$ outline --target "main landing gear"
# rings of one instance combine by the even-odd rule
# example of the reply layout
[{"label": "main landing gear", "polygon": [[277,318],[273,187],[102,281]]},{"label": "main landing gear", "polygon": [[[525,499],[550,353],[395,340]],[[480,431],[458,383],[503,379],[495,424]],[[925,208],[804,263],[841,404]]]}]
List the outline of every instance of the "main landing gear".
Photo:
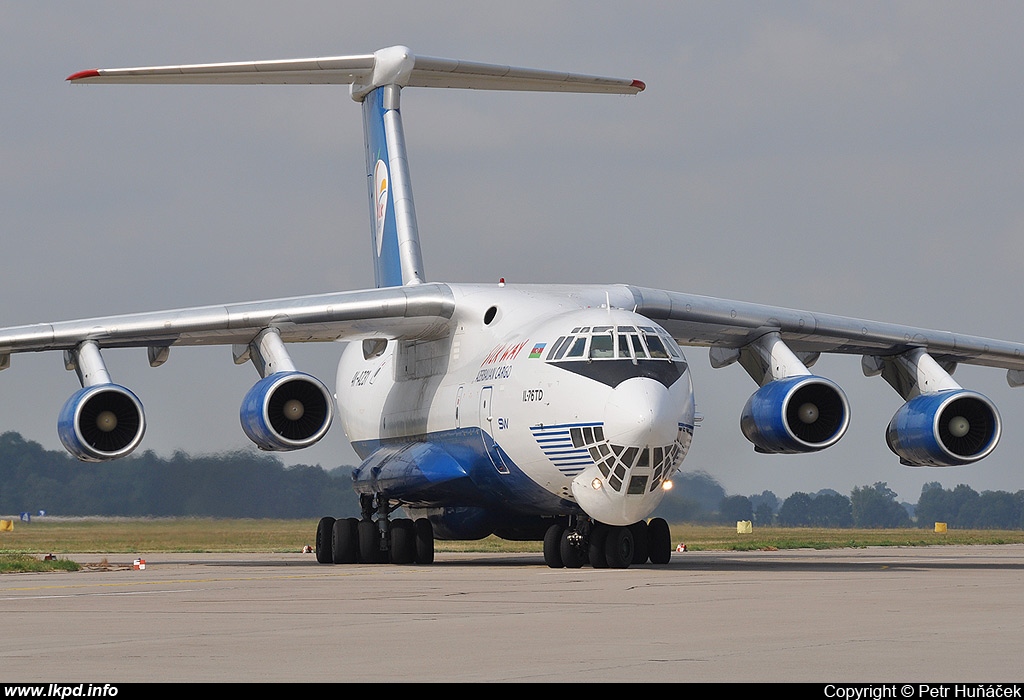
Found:
[{"label": "main landing gear", "polygon": [[545,563],[552,568],[579,568],[588,563],[595,568],[627,568],[632,564],[641,564],[649,561],[654,564],[667,564],[671,556],[671,538],[667,522],[659,517],[646,522],[641,521],[628,526],[611,526],[580,517],[571,517],[568,523],[559,522],[550,526],[545,535],[543,551]]},{"label": "main landing gear", "polygon": [[433,529],[429,520],[422,518],[415,520],[404,518],[391,519],[390,514],[399,507],[377,496],[362,494],[360,498],[362,517],[337,519],[330,517],[320,518],[316,534],[316,556],[319,563],[349,564],[356,563],[429,564],[434,561],[434,544]]}]

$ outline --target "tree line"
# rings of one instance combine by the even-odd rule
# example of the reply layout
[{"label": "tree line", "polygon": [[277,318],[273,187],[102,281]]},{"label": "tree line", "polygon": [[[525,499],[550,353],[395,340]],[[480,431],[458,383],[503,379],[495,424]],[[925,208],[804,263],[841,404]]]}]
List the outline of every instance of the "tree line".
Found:
[{"label": "tree line", "polygon": [[194,457],[178,451],[169,458],[161,458],[151,451],[106,463],[84,463],[63,452],[45,450],[40,444],[25,440],[16,432],[0,434],[0,514],[40,513],[73,516],[85,515],[170,517],[181,516],[280,518],[317,518],[329,512],[338,517],[359,515],[358,501],[351,487],[350,468],[326,470],[317,464],[286,467],[275,456],[241,452]]},{"label": "tree line", "polygon": [[[62,451],[50,451],[12,431],[0,435],[0,514],[88,515],[169,517],[180,516],[274,518],[316,518],[328,513],[337,517],[359,516],[358,501],[351,487],[351,465],[325,469],[319,465],[284,466],[276,456],[241,452],[193,457],[180,451],[165,459],[150,451],[109,463],[83,463]],[[729,495],[715,479],[704,472],[682,472],[672,477],[675,485],[654,514],[672,522],[725,523],[748,520],[758,525],[845,527],[932,527],[935,522],[944,522],[954,528],[1024,529],[1024,492],[976,491],[963,484],[947,490],[936,482],[925,484],[916,505],[898,502],[898,496],[883,482],[855,488],[848,496],[828,489],[813,493],[796,492],[782,500],[770,491],[748,496]]]},{"label": "tree line", "polygon": [[[727,495],[708,474],[698,473],[673,476],[681,495],[666,497],[659,512],[666,519],[685,514],[685,521],[729,523],[748,520],[756,524],[789,527],[869,528],[931,527],[940,522],[959,529],[1024,529],[1024,492],[988,491],[978,492],[963,483],[947,490],[938,482],[925,483],[916,504],[900,502],[896,493],[884,481],[854,488],[848,496],[827,488],[815,493],[795,492],[781,501],[771,490],[749,496]],[[690,493],[702,494],[700,502],[692,500]],[[699,487],[691,493],[686,486],[695,482]]]}]

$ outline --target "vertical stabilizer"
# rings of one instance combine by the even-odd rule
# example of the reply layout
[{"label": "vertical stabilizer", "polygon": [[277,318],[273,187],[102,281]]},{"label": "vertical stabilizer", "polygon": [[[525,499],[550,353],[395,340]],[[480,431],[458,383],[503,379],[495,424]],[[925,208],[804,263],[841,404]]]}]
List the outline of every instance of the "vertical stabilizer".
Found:
[{"label": "vertical stabilizer", "polygon": [[262,84],[349,84],[352,98],[362,103],[376,286],[383,287],[419,283],[425,281],[399,104],[402,87],[423,87],[617,94],[636,94],[646,87],[641,81],[498,65],[413,55],[406,46],[393,46],[369,54],[301,59],[86,70],[68,77],[75,83]]},{"label": "vertical stabilizer", "polygon": [[381,287],[417,284],[424,280],[421,254],[400,110],[400,86],[392,84],[374,89],[366,95],[362,102],[365,152],[374,258],[376,287]]}]

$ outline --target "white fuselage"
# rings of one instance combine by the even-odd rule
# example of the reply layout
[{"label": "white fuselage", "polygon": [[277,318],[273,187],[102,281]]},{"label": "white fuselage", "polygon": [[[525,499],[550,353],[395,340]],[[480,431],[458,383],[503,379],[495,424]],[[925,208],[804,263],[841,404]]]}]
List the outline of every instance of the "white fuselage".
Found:
[{"label": "white fuselage", "polygon": [[[508,509],[555,514],[581,510],[600,522],[622,526],[646,518],[662,499],[665,484],[684,458],[694,427],[694,402],[690,377],[681,352],[670,336],[648,319],[615,306],[615,288],[575,292],[569,287],[450,285],[456,301],[448,337],[433,340],[348,343],[339,364],[337,382],[339,418],[349,440],[363,458],[386,444],[438,441],[463,464],[471,480],[498,497]],[[525,479],[551,498],[539,499],[522,485]]]}]

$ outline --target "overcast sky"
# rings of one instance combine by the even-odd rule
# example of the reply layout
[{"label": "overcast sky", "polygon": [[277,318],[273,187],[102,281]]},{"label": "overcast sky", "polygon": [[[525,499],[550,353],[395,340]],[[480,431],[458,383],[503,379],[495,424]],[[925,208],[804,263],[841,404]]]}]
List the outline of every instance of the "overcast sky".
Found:
[{"label": "overcast sky", "polygon": [[[418,54],[639,79],[648,87],[637,97],[406,90],[402,104],[426,275],[430,281],[622,282],[1023,341],[1021,286],[1024,248],[1024,4],[919,2],[543,2],[349,3],[323,2],[0,2],[0,323],[6,325],[372,287],[360,111],[343,86],[70,86],[65,76],[88,68],[359,54],[402,43]],[[732,494],[850,489],[881,480],[913,503],[925,482],[1014,491],[1024,488],[1024,389],[1011,390],[1001,370],[961,366],[954,378],[994,400],[1004,419],[1003,440],[992,456],[970,468],[904,468],[885,445],[884,428],[902,400],[882,379],[862,376],[859,357],[823,357],[813,370],[842,384],[853,408],[851,429],[837,446],[816,455],[757,456],[738,430],[739,412],[756,386],[738,365],[713,371],[704,348],[687,350],[703,422],[683,469],[708,471]],[[258,377],[252,365],[234,366],[229,348],[175,348],[165,366],[150,369],[144,351],[106,351],[111,376],[143,399],[149,423],[143,447],[161,454],[252,449],[237,423],[240,399]],[[57,352],[15,357],[0,377],[0,426],[57,450],[56,413],[79,383]],[[358,461],[337,424],[319,446],[281,457],[288,463],[350,464]],[[333,386],[338,346],[295,347],[296,364]]]}]

